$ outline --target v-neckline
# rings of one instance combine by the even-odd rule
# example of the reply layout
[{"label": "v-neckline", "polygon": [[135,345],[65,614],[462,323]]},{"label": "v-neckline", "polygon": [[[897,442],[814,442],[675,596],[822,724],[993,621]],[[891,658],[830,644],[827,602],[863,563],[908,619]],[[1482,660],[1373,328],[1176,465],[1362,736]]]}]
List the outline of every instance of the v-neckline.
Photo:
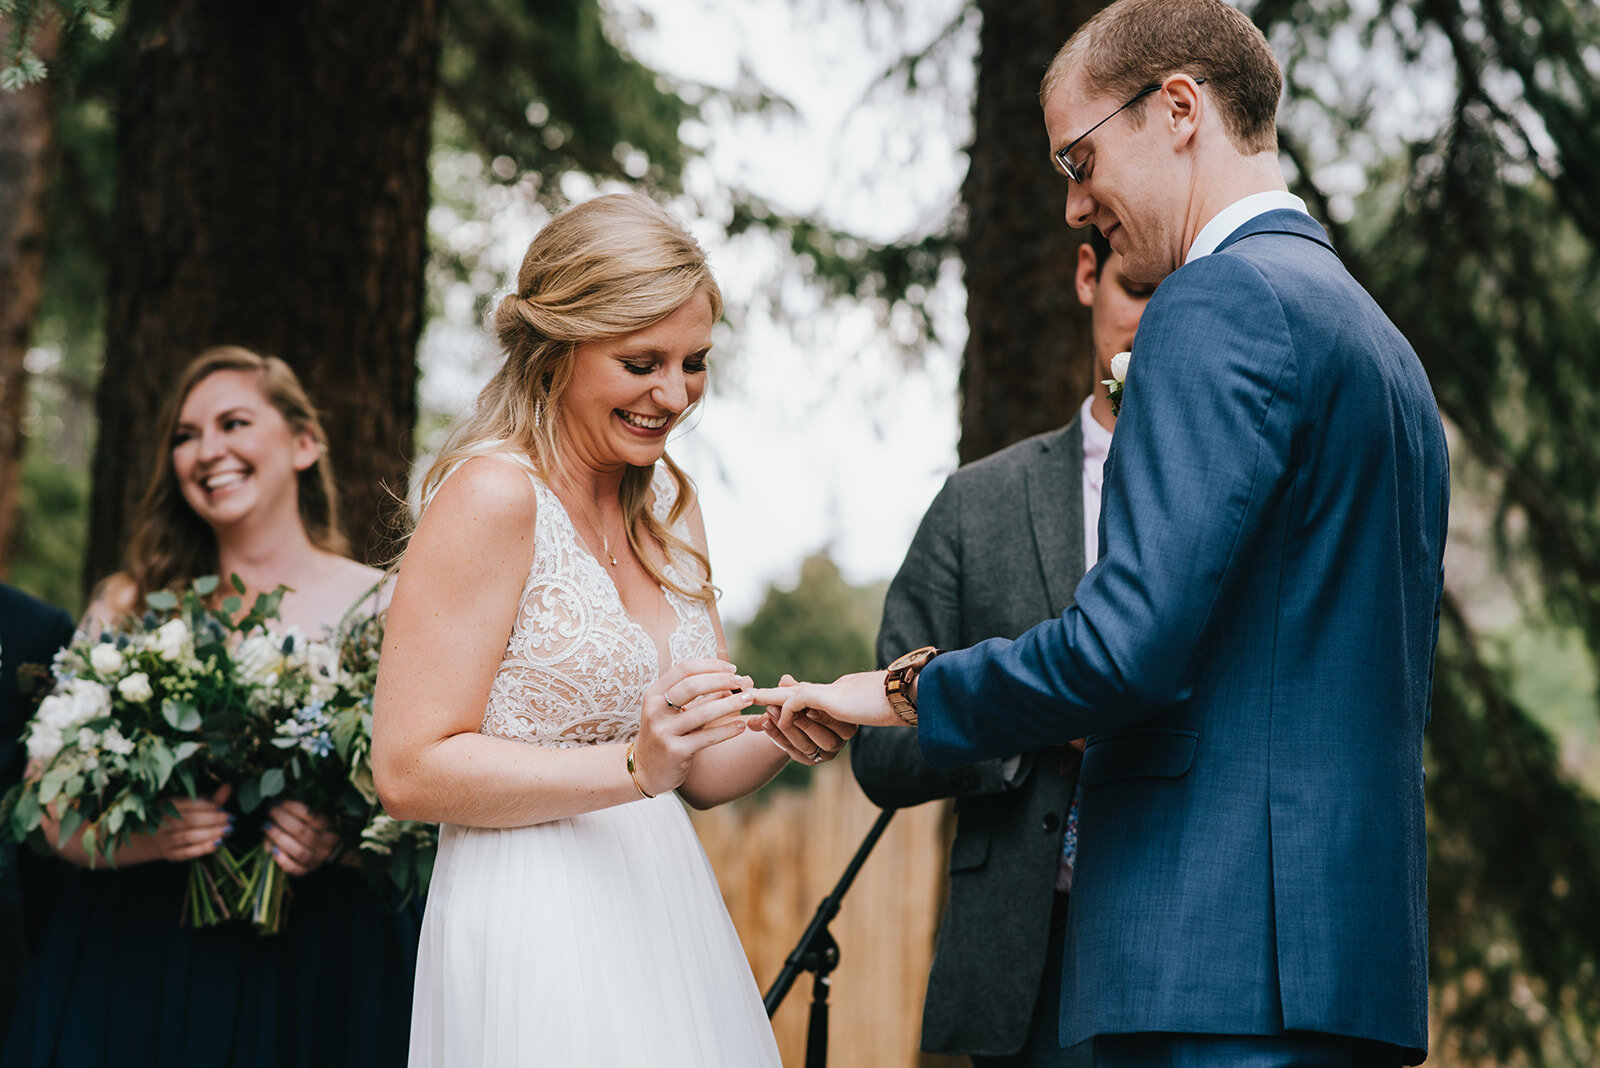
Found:
[{"label": "v-neckline", "polygon": [[569,511],[552,486],[540,480],[543,487],[555,501],[574,544],[580,553],[603,578],[612,595],[615,605],[621,614],[643,637],[656,653],[658,677],[666,673],[673,662],[671,646],[672,641],[687,622],[686,617],[679,611],[669,591],[657,584],[665,603],[675,620],[674,626],[665,634],[666,644],[665,649],[660,645],[651,631],[629,612],[613,577],[578,534]]}]

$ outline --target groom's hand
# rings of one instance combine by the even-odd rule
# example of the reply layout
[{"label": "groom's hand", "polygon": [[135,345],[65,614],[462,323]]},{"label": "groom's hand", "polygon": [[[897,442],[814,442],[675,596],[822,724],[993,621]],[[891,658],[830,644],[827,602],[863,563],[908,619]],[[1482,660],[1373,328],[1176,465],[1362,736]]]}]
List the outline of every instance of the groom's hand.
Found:
[{"label": "groom's hand", "polygon": [[[793,717],[783,726],[778,725],[782,706],[775,704],[747,721],[747,729],[764,732],[770,740],[793,759],[805,764],[820,764],[835,757],[858,731],[856,724],[842,722],[815,710],[808,710],[806,714]],[[764,692],[789,694],[800,684],[791,676],[785,673],[777,688]]]},{"label": "groom's hand", "polygon": [[884,688],[885,671],[849,674],[830,684],[801,683],[796,685],[756,689],[753,693],[754,703],[767,705],[776,709],[776,723],[781,730],[791,727],[797,717],[805,717],[808,710],[813,710],[839,721],[870,726],[905,726],[904,722],[889,705]]}]

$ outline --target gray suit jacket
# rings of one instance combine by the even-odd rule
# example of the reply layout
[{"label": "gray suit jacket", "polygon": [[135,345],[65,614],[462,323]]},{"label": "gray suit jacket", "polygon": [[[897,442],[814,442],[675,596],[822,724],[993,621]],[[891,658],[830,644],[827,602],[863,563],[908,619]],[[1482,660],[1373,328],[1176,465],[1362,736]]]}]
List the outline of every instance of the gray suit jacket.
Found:
[{"label": "gray suit jacket", "polygon": [[[946,771],[930,768],[919,753],[915,731],[867,727],[851,744],[853,771],[866,794],[882,807],[906,807],[941,798],[956,798],[957,828],[950,859],[950,891],[933,962],[924,1009],[922,1047],[927,1052],[995,1056],[1014,1054],[1023,1047],[1043,974],[1062,830],[1076,783],[1076,762],[1065,763],[1060,747],[1027,754],[1009,779],[999,759]],[[877,649],[880,665],[916,647],[964,648],[991,637],[1011,638],[1067,609],[1084,570],[1081,430],[1076,418],[1067,427],[1031,438],[962,468],[951,476],[932,503],[887,594]]]}]

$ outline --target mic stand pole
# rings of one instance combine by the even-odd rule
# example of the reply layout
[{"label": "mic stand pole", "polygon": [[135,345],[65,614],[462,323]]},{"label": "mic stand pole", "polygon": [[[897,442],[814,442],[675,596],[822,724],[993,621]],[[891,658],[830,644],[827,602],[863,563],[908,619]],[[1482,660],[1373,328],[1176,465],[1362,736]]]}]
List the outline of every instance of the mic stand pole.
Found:
[{"label": "mic stand pole", "polygon": [[828,927],[839,911],[844,896],[894,814],[895,809],[883,809],[830,894],[820,903],[810,924],[787,959],[781,972],[764,996],[764,1005],[769,1018],[774,1015],[801,971],[810,971],[814,974],[813,995],[809,1018],[805,1068],[825,1068],[827,1051],[829,975],[839,962],[840,950]]}]

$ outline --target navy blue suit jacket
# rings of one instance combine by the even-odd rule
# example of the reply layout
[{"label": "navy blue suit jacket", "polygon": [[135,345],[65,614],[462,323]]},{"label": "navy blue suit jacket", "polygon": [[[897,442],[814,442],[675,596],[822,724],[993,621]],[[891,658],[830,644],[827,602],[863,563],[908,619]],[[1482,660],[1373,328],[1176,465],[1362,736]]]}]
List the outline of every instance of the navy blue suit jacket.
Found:
[{"label": "navy blue suit jacket", "polygon": [[1065,960],[1061,1038],[1069,1046],[1096,1034],[1152,1031],[1251,1034],[1306,1030],[1392,1043],[1420,1058],[1426,1046],[1427,1007],[1423,734],[1428,718],[1448,503],[1448,461],[1438,409],[1414,350],[1341,264],[1314,219],[1281,209],[1246,222],[1213,253],[1181,267],[1160,285],[1141,319],[1105,475],[1099,561],[1077,588],[1077,605],[1012,641],[994,640],[934,659],[919,680],[920,745],[930,765],[952,766],[1086,736],[1079,853]]}]

